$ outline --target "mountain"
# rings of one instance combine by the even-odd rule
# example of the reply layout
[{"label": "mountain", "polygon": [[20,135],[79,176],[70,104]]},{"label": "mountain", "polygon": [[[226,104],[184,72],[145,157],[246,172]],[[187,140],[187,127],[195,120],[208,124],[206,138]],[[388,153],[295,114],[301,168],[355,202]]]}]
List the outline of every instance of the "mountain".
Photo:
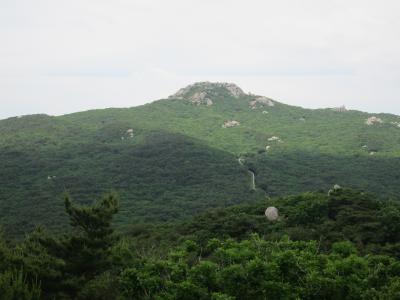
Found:
[{"label": "mountain", "polygon": [[340,108],[311,110],[287,105],[266,97],[245,93],[236,84],[199,82],[182,89],[168,98],[134,108],[94,110],[56,117],[41,114],[0,120],[0,222],[12,235],[19,235],[39,224],[44,224],[57,231],[64,228],[66,220],[62,207],[62,196],[66,191],[78,202],[85,204],[109,191],[115,191],[120,195],[121,209],[116,224],[120,227],[131,224],[160,222],[184,219],[204,210],[241,203],[249,203],[267,198],[314,190],[327,190],[335,184],[370,191],[383,198],[396,197],[400,191],[400,116],[388,114],[372,114]]}]

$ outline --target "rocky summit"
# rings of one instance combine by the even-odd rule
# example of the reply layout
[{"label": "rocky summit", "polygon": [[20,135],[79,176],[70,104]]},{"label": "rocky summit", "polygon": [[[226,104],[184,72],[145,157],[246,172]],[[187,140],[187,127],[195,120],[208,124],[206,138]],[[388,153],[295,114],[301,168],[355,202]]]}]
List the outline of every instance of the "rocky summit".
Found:
[{"label": "rocky summit", "polygon": [[171,99],[184,99],[188,100],[194,104],[198,105],[203,104],[210,106],[213,104],[212,98],[224,94],[237,98],[247,95],[243,90],[234,83],[214,82],[198,82],[187,86],[181,89],[177,92],[169,97]]},{"label": "rocky summit", "polygon": [[169,99],[174,99],[185,100],[195,105],[201,105],[212,106],[216,100],[225,97],[236,99],[240,99],[248,102],[248,106],[252,109],[262,108],[267,106],[271,107],[275,105],[275,102],[270,98],[263,96],[255,95],[251,93],[245,93],[240,87],[233,83],[217,82],[197,82],[181,89],[177,92],[169,97]]}]

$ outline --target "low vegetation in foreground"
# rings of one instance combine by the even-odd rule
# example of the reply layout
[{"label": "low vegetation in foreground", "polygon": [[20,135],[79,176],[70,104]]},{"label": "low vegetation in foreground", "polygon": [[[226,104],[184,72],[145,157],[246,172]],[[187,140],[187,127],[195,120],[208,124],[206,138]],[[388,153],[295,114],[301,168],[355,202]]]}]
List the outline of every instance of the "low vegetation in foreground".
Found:
[{"label": "low vegetation in foreground", "polygon": [[[136,226],[126,229],[125,234],[113,232],[112,220],[119,210],[119,203],[115,194],[107,195],[92,206],[79,206],[73,203],[69,196],[65,197],[65,210],[70,222],[63,235],[50,235],[42,228],[38,228],[21,241],[7,241],[5,236],[0,243],[0,294],[2,299],[350,299],[400,299],[400,206],[399,202],[375,200],[374,196],[346,189],[338,189],[328,194],[320,192],[268,200],[257,203],[212,210],[187,221],[151,227]],[[278,207],[280,215],[277,221],[268,221],[263,214],[267,206]]]}]

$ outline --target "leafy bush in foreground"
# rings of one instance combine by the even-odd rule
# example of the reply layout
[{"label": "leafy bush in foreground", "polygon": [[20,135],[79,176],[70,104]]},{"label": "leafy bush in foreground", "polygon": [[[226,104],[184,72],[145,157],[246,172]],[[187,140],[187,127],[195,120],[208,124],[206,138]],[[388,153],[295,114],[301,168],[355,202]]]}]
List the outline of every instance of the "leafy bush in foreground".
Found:
[{"label": "leafy bush in foreground", "polygon": [[120,276],[120,292],[127,299],[397,299],[400,295],[400,263],[393,258],[385,256],[359,256],[354,246],[348,242],[337,243],[329,253],[321,253],[318,248],[318,243],[314,241],[304,242],[296,242],[285,239],[275,242],[265,241],[256,234],[248,239],[239,242],[229,239],[224,241],[213,239],[209,241],[207,247],[203,248],[194,242],[188,241],[173,251],[164,259],[146,259],[125,269]]},{"label": "leafy bush in foreground", "polygon": [[[36,230],[23,241],[12,247],[0,240],[0,290],[3,299],[119,299],[221,299],[400,299],[400,262],[398,258],[398,237],[399,203],[374,201],[369,195],[341,188],[327,196],[319,192],[266,201],[280,207],[281,219],[276,222],[268,222],[265,217],[255,218],[266,203],[233,207],[225,211],[226,215],[212,213],[185,224],[179,223],[169,228],[155,227],[147,232],[147,238],[127,236],[118,238],[114,233],[111,225],[113,217],[118,210],[118,200],[110,194],[91,206],[77,206],[70,201],[69,196],[65,200],[65,206],[72,228],[67,234],[58,237],[50,236],[41,229]],[[156,238],[164,234],[163,243],[155,243]],[[175,240],[169,239],[174,235],[179,237]],[[375,230],[373,234],[368,231],[371,227]]]}]

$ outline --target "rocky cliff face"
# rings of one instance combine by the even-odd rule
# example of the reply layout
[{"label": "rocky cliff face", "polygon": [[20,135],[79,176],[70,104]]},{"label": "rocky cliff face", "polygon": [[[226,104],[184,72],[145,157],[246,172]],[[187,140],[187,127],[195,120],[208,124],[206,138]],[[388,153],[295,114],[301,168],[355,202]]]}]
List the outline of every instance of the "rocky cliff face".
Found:
[{"label": "rocky cliff face", "polygon": [[179,90],[178,92],[170,96],[169,98],[174,99],[182,99],[187,100],[196,105],[205,105],[209,106],[213,105],[213,99],[218,93],[218,91],[222,91],[228,94],[233,97],[238,98],[246,95],[241,88],[236,85],[232,83],[214,82],[216,83],[206,82],[197,82]]},{"label": "rocky cliff face", "polygon": [[227,95],[234,98],[243,98],[244,101],[248,101],[249,107],[252,109],[256,109],[266,107],[272,107],[276,104],[272,99],[262,96],[255,95],[250,93],[248,94],[243,91],[240,87],[235,84],[231,83],[217,82],[197,82],[179,90],[179,91],[168,97],[171,99],[179,99],[188,101],[195,105],[201,105],[212,106],[217,98],[222,95]]}]

